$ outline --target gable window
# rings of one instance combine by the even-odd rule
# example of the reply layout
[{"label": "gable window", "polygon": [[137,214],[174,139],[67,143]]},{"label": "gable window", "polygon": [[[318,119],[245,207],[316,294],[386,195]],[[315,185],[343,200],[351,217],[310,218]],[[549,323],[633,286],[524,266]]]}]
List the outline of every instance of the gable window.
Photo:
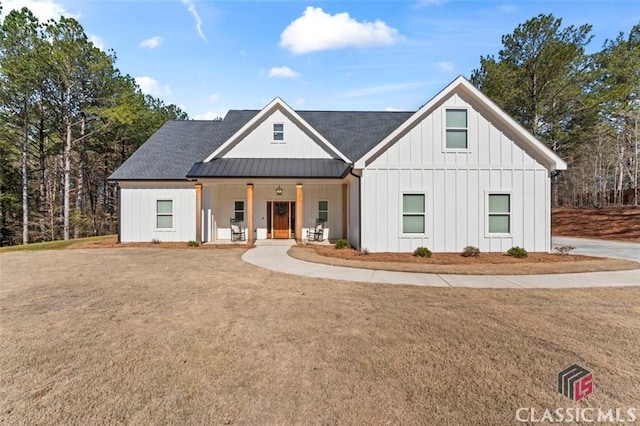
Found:
[{"label": "gable window", "polygon": [[156,200],[156,228],[161,229],[169,229],[173,228],[173,200]]},{"label": "gable window", "polygon": [[488,196],[488,233],[505,234],[510,234],[510,219],[511,215],[510,194],[498,193],[490,193]]},{"label": "gable window", "polygon": [[425,194],[403,194],[402,207],[402,232],[406,234],[424,234],[425,230]]},{"label": "gable window", "polygon": [[284,124],[282,123],[274,123],[273,126],[273,140],[276,142],[283,142],[284,140]]},{"label": "gable window", "polygon": [[328,209],[329,211],[328,205],[328,201],[319,201],[318,204],[318,214],[317,218],[326,222],[328,221]]},{"label": "gable window", "polygon": [[446,131],[446,149],[468,149],[468,128],[467,109],[446,109],[446,117],[445,121]]},{"label": "gable window", "polygon": [[244,201],[234,201],[234,219],[241,221],[244,221]]}]

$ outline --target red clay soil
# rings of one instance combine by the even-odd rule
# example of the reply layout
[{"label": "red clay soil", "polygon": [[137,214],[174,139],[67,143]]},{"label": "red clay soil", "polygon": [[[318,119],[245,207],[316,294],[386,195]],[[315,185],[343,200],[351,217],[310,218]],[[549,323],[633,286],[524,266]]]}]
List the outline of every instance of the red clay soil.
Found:
[{"label": "red clay soil", "polygon": [[594,208],[562,208],[552,209],[552,235],[617,240],[633,242],[640,242],[640,208],[622,207]]}]

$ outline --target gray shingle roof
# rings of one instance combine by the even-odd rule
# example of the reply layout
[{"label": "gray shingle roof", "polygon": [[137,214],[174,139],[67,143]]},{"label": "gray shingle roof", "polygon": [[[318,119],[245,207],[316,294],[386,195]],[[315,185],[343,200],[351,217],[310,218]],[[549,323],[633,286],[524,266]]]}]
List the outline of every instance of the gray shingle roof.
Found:
[{"label": "gray shingle roof", "polygon": [[359,159],[411,116],[414,112],[367,112],[345,111],[297,111],[298,114],[339,150],[353,162]]},{"label": "gray shingle roof", "polygon": [[[196,162],[201,162],[257,114],[259,110],[230,110],[223,121],[170,121],[165,124],[109,177],[110,180],[184,180]],[[361,112],[339,111],[296,111],[303,119],[349,159],[354,162],[361,157],[411,116],[413,112]],[[284,171],[289,171],[299,165],[292,163],[277,165]],[[239,162],[237,166],[249,167],[249,163]],[[341,161],[344,172],[345,163]]]},{"label": "gray shingle roof", "polygon": [[200,162],[195,164],[187,174],[187,177],[195,178],[200,177],[232,177],[255,178],[271,177],[290,178],[343,178],[352,167],[340,159],[290,159],[268,158],[220,158],[207,162]]},{"label": "gray shingle roof", "polygon": [[112,180],[185,180],[187,173],[195,163],[205,158],[255,115],[258,111],[230,111],[223,121],[168,121],[155,133],[108,178]]}]

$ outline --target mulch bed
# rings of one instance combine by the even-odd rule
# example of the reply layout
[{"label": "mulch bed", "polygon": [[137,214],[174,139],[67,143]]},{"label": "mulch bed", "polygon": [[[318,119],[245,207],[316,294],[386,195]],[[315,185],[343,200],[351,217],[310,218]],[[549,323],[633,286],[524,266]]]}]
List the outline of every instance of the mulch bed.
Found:
[{"label": "mulch bed", "polygon": [[157,243],[151,242],[118,243],[116,237],[114,237],[98,241],[75,244],[69,247],[69,249],[105,248],[154,248],[177,249],[190,249],[194,250],[209,249],[247,249],[255,247],[255,245],[237,243],[221,244],[201,244],[198,246],[191,246],[185,242],[161,242]]},{"label": "mulch bed", "polygon": [[434,253],[430,258],[414,256],[410,253],[370,253],[366,255],[352,249],[336,249],[332,246],[294,246],[289,251],[289,255],[301,260],[329,265],[388,271],[448,274],[499,275],[549,274],[610,271],[636,269],[640,268],[640,263],[625,260],[576,255],[567,255],[543,253],[529,253],[528,257],[519,259],[500,253],[482,253],[476,258],[462,256],[458,253]]}]

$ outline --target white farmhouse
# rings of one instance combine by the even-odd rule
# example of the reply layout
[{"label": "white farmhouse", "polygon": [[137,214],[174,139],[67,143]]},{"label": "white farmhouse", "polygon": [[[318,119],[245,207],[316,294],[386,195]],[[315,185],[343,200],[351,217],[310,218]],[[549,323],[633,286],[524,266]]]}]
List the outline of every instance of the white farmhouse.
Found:
[{"label": "white farmhouse", "polygon": [[353,246],[373,252],[409,252],[422,245],[436,252],[458,252],[470,244],[486,252],[501,252],[517,245],[533,252],[550,252],[550,184],[552,172],[566,169],[566,163],[511,118],[461,76],[416,112],[294,111],[278,97],[261,110],[231,110],[222,121],[170,121],[163,126],[110,177],[120,189],[119,238],[121,242],[160,240],[213,242],[232,239],[232,224],[241,223],[246,240],[281,238],[302,240],[318,221],[326,222],[325,236],[330,239],[347,238]]}]

